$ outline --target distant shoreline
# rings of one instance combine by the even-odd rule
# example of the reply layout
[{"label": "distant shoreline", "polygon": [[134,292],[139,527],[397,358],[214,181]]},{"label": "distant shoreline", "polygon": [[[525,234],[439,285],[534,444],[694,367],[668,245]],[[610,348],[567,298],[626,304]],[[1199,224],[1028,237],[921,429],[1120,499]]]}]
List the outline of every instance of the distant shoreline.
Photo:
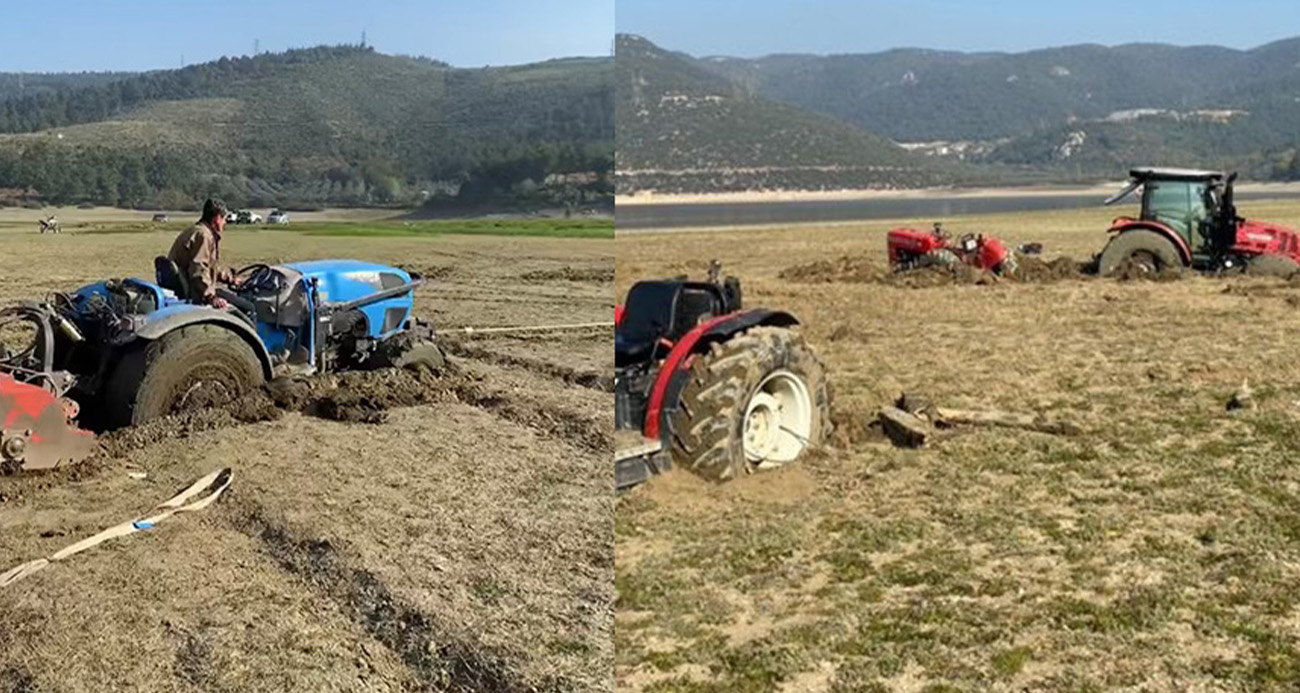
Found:
[{"label": "distant shoreline", "polygon": [[[935,188],[892,190],[855,190],[803,191],[797,190],[678,194],[645,193],[615,196],[615,206],[770,203],[891,199],[990,198],[1037,196],[1099,195],[1104,197],[1119,191],[1124,181],[1095,185],[1074,185],[964,188]],[[1271,192],[1282,194],[1300,194],[1300,182],[1280,183],[1244,183],[1236,186],[1237,191],[1254,195],[1265,195]]]}]

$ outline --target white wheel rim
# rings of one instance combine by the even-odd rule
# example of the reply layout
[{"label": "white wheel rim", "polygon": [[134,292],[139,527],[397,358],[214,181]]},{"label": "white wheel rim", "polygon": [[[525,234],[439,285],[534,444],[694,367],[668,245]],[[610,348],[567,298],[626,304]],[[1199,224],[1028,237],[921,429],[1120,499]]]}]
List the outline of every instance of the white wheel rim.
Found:
[{"label": "white wheel rim", "polygon": [[779,370],[771,373],[762,380],[747,404],[742,431],[744,451],[747,461],[760,467],[781,465],[797,458],[807,446],[812,432],[812,400],[807,386],[802,378],[786,370]]}]

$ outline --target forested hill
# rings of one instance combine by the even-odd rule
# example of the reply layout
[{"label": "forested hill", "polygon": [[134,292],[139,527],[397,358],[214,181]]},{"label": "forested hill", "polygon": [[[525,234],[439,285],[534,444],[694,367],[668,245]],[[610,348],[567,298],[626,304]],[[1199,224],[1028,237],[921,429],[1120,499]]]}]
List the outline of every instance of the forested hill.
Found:
[{"label": "forested hill", "polygon": [[1112,113],[1146,108],[1169,109],[1222,108],[1243,103],[1226,97],[1230,92],[1295,74],[1300,67],[1299,37],[1244,51],[1215,46],[1178,46],[1155,44],[1079,45],[1012,53],[968,53],[915,49],[898,49],[877,53],[821,56],[779,55],[756,59],[712,58],[699,62],[767,97],[824,113],[899,141],[1000,138],[1080,120],[1104,118]]},{"label": "forested hill", "polygon": [[100,85],[121,80],[138,74],[130,72],[90,72],[68,73],[8,73],[0,72],[0,101],[88,86]]},{"label": "forested hill", "polygon": [[899,48],[881,53],[821,56],[777,55],[757,59],[705,58],[696,62],[755,94],[827,115],[931,153],[983,164],[1035,168],[1083,177],[1112,176],[1134,164],[1240,167],[1252,178],[1300,176],[1300,37],[1243,50],[1214,46],[1180,46],[1149,44],[1065,46],[1018,53],[965,53]]},{"label": "forested hill", "polygon": [[888,188],[934,184],[943,179],[936,167],[879,136],[803,108],[756,97],[727,76],[711,71],[689,56],[664,50],[642,37],[620,34],[616,40],[618,162],[617,181],[620,194],[649,189],[662,192],[841,187]]},{"label": "forested hill", "polygon": [[0,182],[10,198],[34,196],[46,203],[87,202],[136,206],[180,206],[206,195],[220,195],[233,205],[409,204],[454,191],[481,197],[525,197],[549,192],[577,202],[604,195],[612,184],[614,129],[613,59],[571,58],[513,67],[462,69],[431,60],[385,55],[362,46],[334,46],[219,60],[175,70],[149,72],[77,86],[60,86],[0,101]]}]

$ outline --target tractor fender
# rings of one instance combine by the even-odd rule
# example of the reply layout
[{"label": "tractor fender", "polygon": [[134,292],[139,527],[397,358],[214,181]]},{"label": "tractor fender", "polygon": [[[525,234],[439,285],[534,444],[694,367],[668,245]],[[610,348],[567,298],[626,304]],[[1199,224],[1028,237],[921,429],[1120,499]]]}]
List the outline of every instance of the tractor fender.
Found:
[{"label": "tractor fender", "polygon": [[726,314],[701,323],[680,338],[666,357],[658,372],[649,397],[643,433],[646,438],[661,439],[661,434],[668,429],[663,424],[676,408],[679,395],[686,382],[692,357],[707,350],[711,343],[725,340],[738,333],[756,326],[771,326],[786,327],[798,324],[798,320],[788,312],[763,308],[756,308]]},{"label": "tractor fender", "polygon": [[1138,220],[1122,217],[1113,221],[1108,233],[1119,234],[1134,230],[1148,230],[1166,237],[1176,248],[1184,264],[1190,266],[1192,262],[1192,252],[1186,241],[1175,231],[1170,227],[1157,221],[1149,220]]},{"label": "tractor fender", "polygon": [[242,319],[228,312],[205,306],[185,306],[184,310],[165,310],[157,312],[167,314],[149,320],[135,331],[135,339],[156,340],[173,331],[193,324],[213,324],[232,330],[247,342],[253,350],[262,366],[264,378],[270,380],[273,376],[271,359],[263,343],[252,326]]}]

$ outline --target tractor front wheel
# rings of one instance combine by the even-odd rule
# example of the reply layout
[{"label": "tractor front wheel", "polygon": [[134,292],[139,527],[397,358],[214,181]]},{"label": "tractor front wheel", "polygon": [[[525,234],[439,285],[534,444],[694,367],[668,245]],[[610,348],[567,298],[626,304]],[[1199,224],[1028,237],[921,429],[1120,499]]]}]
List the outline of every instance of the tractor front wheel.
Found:
[{"label": "tractor front wheel", "polygon": [[754,327],[723,342],[711,344],[708,352],[696,358],[671,420],[672,450],[677,463],[708,479],[719,483],[755,470],[781,466],[798,458],[807,448],[819,444],[829,429],[829,394],[823,365],[797,332],[775,327]]},{"label": "tractor front wheel", "polygon": [[361,367],[367,370],[385,368],[402,368],[410,370],[426,369],[434,373],[439,373],[445,370],[447,366],[446,356],[440,347],[431,337],[415,331],[408,331],[389,338],[379,345],[375,352]]},{"label": "tractor front wheel", "polygon": [[108,382],[105,398],[107,422],[112,427],[135,425],[184,410],[225,404],[250,391],[264,382],[262,365],[250,345],[230,329],[215,325],[199,324],[184,327],[130,349],[122,356]]},{"label": "tractor front wheel", "polygon": [[1183,267],[1182,259],[1173,243],[1156,232],[1139,229],[1120,233],[1110,240],[1101,255],[1098,268],[1098,276],[1109,276],[1124,264],[1132,266],[1144,273],[1155,274],[1171,269],[1178,269]]},{"label": "tractor front wheel", "polygon": [[1253,276],[1278,277],[1285,279],[1289,279],[1300,273],[1300,263],[1287,256],[1275,254],[1264,254],[1250,259],[1246,266],[1246,273]]}]

